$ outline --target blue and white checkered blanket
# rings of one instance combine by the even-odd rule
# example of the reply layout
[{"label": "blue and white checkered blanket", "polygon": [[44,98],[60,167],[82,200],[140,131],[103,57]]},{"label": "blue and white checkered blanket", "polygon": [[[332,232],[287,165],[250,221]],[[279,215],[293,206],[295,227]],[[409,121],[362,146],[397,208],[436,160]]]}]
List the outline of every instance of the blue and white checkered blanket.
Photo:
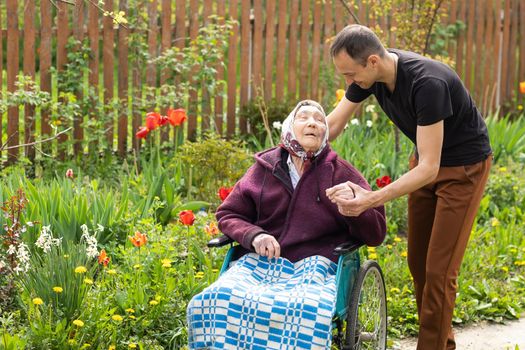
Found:
[{"label": "blue and white checkered blanket", "polygon": [[251,253],[241,258],[215,282],[191,300],[187,309],[190,349],[246,349],[261,350],[274,349],[278,350],[295,349],[329,349],[331,344],[332,320],[335,311],[336,291],[335,276],[337,265],[323,256],[312,256],[295,263],[283,258],[270,259]]}]

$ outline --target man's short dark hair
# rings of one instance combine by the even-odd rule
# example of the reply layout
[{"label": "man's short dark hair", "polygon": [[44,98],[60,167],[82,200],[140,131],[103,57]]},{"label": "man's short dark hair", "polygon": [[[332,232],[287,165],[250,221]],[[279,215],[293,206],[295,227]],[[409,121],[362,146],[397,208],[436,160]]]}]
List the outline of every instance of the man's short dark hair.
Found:
[{"label": "man's short dark hair", "polygon": [[337,34],[330,48],[331,57],[333,58],[343,50],[353,59],[365,67],[368,57],[373,54],[377,54],[381,57],[385,56],[386,51],[380,40],[372,30],[362,25],[353,24],[345,27]]}]

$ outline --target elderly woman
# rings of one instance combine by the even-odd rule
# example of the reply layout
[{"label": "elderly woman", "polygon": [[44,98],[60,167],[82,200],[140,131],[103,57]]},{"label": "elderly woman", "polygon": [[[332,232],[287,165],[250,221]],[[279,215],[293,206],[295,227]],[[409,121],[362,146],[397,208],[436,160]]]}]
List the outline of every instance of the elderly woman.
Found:
[{"label": "elderly woman", "polygon": [[337,257],[332,252],[335,247],[350,240],[357,240],[371,246],[379,245],[385,237],[386,227],[383,207],[369,209],[357,217],[345,217],[339,212],[339,208],[326,197],[325,191],[340,182],[351,181],[369,190],[368,183],[356,169],[330,149],[328,142],[328,129],[324,109],[317,102],[306,100],[298,104],[283,123],[280,146],[255,154],[256,162],[236,185],[232,192],[218,209],[216,215],[222,232],[242,245],[248,253],[242,257],[212,285],[193,298],[188,307],[189,349],[328,349],[331,341],[331,321],[335,308],[335,276]]}]

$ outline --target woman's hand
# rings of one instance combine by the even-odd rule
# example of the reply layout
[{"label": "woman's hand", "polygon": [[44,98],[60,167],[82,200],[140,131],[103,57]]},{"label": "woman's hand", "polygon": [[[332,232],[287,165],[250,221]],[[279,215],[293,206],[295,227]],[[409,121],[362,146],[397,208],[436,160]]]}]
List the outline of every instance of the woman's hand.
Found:
[{"label": "woman's hand", "polygon": [[263,233],[256,236],[253,240],[252,245],[255,249],[256,253],[262,256],[266,256],[270,259],[274,257],[279,258],[280,256],[280,246],[276,239],[272,236],[268,234]]},{"label": "woman's hand", "polygon": [[358,185],[348,181],[340,184],[326,190],[326,195],[332,202],[338,206],[338,210],[342,215],[356,217],[368,209],[374,207],[374,202],[369,198],[373,195],[373,191],[369,191],[362,188]]}]

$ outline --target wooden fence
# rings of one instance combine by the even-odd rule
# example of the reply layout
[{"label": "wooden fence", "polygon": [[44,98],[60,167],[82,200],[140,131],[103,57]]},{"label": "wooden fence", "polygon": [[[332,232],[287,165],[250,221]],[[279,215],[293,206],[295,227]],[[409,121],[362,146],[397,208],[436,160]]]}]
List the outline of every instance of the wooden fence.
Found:
[{"label": "wooden fence", "polygon": [[[148,53],[154,57],[172,46],[184,47],[189,38],[196,38],[199,28],[207,23],[211,14],[238,20],[230,37],[224,67],[218,67],[217,79],[226,79],[225,97],[215,96],[209,105],[204,104],[200,111],[190,111],[186,132],[191,137],[211,127],[229,137],[249,130],[246,120],[237,117],[238,108],[263,92],[265,98],[316,99],[335,93],[326,89],[335,85],[322,80],[323,72],[332,65],[327,40],[347,24],[355,23],[340,1],[298,0],[149,0],[142,2],[149,19],[147,37]],[[140,85],[155,86],[158,67],[152,64],[142,67],[146,73],[128,65],[128,38],[131,29],[117,25],[90,1],[77,0],[72,2],[43,0],[6,0],[0,11],[0,41],[0,74],[1,90],[15,91],[16,76],[21,73],[37,78],[42,90],[57,93],[52,85],[51,65],[61,71],[67,61],[66,43],[71,35],[78,39],[89,38],[93,56],[89,63],[90,72],[87,78],[90,85],[102,90],[107,104],[117,98],[128,102],[130,86],[134,94],[140,93]],[[442,25],[463,21],[467,26],[456,39],[447,43],[448,55],[457,62],[456,69],[483,111],[517,101],[518,81],[525,81],[525,3],[521,0],[447,0],[444,10],[448,15]],[[11,107],[0,119],[0,140],[10,146],[31,142],[51,133],[50,111],[24,106],[22,121],[17,107]],[[125,104],[114,119],[107,124],[107,139],[121,155],[140,145],[134,136],[144,117]],[[366,6],[357,6],[357,14],[362,24],[381,26],[387,34],[393,23],[390,17],[369,18]],[[76,141],[70,153],[80,154],[86,150],[81,122],[74,120],[71,137]],[[103,6],[105,11],[129,13],[129,0],[105,0]],[[190,101],[207,98],[205,91],[190,92]],[[8,150],[9,162],[18,159],[18,148]],[[34,147],[26,147],[26,156],[35,159]],[[389,35],[388,46],[396,47],[395,35]],[[341,88],[341,78],[328,75]],[[159,83],[165,82],[166,74],[162,71]],[[62,136],[58,142],[63,142],[67,136]],[[359,5],[360,1],[348,2]],[[18,24],[23,17],[23,25]]]}]

